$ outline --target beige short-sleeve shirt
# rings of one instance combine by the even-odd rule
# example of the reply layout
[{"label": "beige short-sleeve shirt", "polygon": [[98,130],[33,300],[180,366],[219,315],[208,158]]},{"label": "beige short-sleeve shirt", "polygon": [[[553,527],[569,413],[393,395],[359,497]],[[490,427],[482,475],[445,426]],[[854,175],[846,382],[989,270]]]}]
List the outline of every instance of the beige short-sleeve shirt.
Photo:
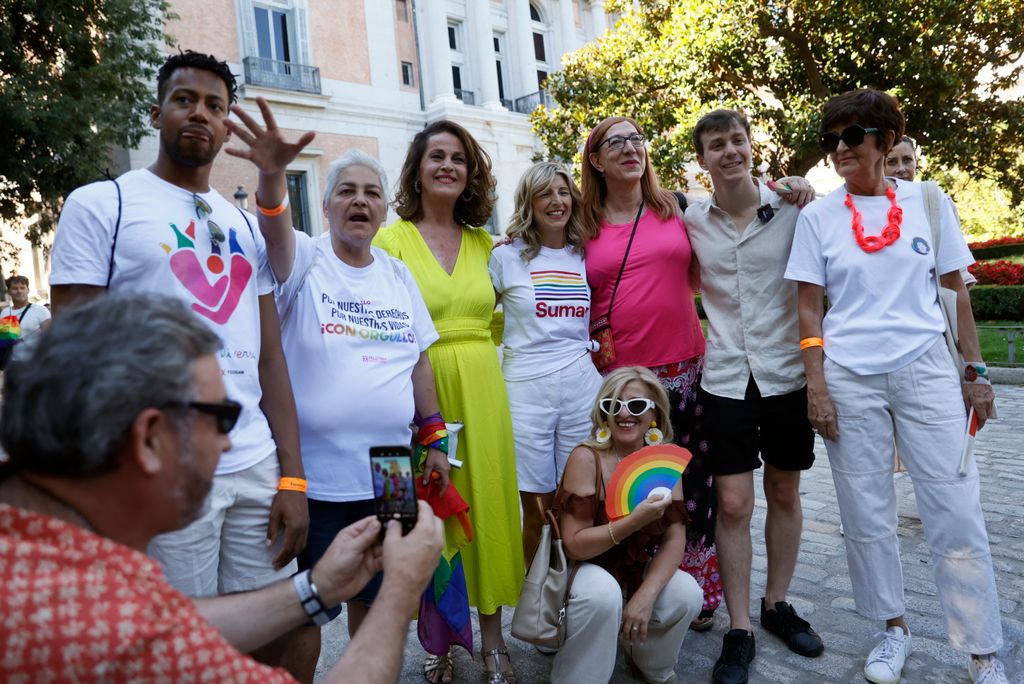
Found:
[{"label": "beige short-sleeve shirt", "polygon": [[771,207],[772,218],[763,222],[764,209],[741,232],[728,214],[717,206],[713,197],[693,203],[686,211],[685,220],[694,255],[700,264],[702,304],[708,318],[708,331],[702,387],[712,395],[743,400],[751,373],[762,396],[777,396],[799,390],[806,384],[799,344],[797,284],[784,278],[800,208],[780,200],[777,194],[758,183],[761,207]]}]

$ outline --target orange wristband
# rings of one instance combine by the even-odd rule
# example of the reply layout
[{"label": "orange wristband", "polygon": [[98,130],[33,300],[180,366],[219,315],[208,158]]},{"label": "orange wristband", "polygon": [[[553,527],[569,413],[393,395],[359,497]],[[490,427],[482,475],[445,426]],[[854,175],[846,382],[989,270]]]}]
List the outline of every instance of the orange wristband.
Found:
[{"label": "orange wristband", "polygon": [[284,198],[278,206],[273,208],[265,208],[260,205],[257,196],[256,207],[259,213],[268,217],[275,217],[285,212],[289,205],[289,196],[286,192]]},{"label": "orange wristband", "polygon": [[278,491],[296,491],[306,493],[307,491],[307,480],[305,479],[292,477],[282,477],[279,482]]},{"label": "orange wristband", "polygon": [[800,350],[804,350],[815,346],[819,347],[823,347],[823,339],[819,337],[808,337],[810,338],[805,338],[800,341]]}]

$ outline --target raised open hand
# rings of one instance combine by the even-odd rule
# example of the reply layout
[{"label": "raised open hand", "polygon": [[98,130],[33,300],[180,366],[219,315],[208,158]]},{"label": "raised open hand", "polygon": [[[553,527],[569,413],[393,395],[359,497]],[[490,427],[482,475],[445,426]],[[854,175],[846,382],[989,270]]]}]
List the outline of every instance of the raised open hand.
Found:
[{"label": "raised open hand", "polygon": [[263,98],[257,98],[257,104],[261,112],[265,127],[261,125],[237,104],[231,106],[231,110],[240,120],[244,126],[230,119],[225,121],[225,125],[236,138],[247,145],[247,148],[229,148],[225,150],[227,154],[250,161],[264,174],[282,173],[286,168],[315,137],[315,133],[309,130],[294,143],[289,143],[284,140],[268,104]]}]

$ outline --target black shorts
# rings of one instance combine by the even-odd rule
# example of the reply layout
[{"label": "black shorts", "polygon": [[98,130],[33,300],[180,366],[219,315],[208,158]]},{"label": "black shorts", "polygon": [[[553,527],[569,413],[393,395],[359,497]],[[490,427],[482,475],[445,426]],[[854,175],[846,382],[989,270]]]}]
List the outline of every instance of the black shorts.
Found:
[{"label": "black shorts", "polygon": [[[344,502],[331,502],[308,499],[309,521],[309,529],[306,547],[298,556],[298,566],[300,572],[313,567],[324,554],[340,530],[376,512],[374,500],[367,500]],[[382,581],[383,573],[376,573],[360,592],[349,600],[368,605],[372,603],[378,592]],[[341,613],[341,605],[330,608],[327,612],[332,620]]]},{"label": "black shorts", "polygon": [[703,423],[710,445],[710,468],[713,475],[731,475],[753,471],[761,466],[761,460],[780,470],[797,471],[810,469],[815,459],[813,451],[814,433],[807,417],[807,393],[805,388],[785,395],[762,397],[752,375],[749,380],[744,399],[739,400],[713,395],[700,388],[699,400],[704,406]]}]

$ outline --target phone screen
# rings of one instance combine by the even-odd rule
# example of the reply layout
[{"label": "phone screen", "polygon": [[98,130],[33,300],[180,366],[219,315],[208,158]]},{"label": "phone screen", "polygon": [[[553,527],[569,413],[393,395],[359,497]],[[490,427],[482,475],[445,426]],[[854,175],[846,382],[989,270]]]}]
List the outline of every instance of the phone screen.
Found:
[{"label": "phone screen", "polygon": [[408,446],[380,446],[370,448],[370,463],[377,516],[383,526],[393,519],[402,523],[403,535],[414,527],[417,519],[417,505],[411,451]]}]

